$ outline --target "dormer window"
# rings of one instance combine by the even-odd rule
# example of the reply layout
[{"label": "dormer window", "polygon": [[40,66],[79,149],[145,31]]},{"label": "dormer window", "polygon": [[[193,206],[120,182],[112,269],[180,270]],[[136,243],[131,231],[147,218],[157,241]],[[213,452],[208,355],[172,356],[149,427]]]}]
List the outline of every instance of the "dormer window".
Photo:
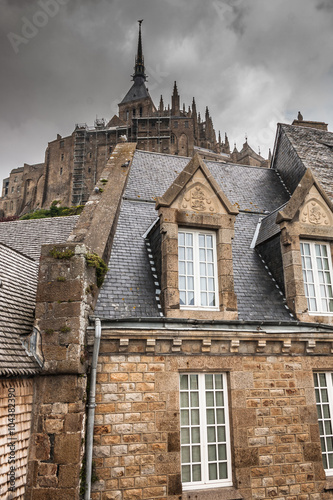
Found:
[{"label": "dormer window", "polygon": [[333,314],[333,286],[332,259],[329,245],[326,243],[320,243],[312,241],[304,241],[300,243],[301,249],[302,265],[305,294],[307,299],[308,309],[310,313]]},{"label": "dormer window", "polygon": [[179,230],[178,235],[178,256],[179,294],[180,308],[185,309],[189,309],[193,307],[200,308],[210,308],[217,309],[218,303],[217,273],[216,258],[216,240],[214,232],[206,232],[190,230]]},{"label": "dormer window", "polygon": [[231,204],[199,155],[195,155],[185,168],[178,176],[162,197],[157,198],[156,207],[159,211],[161,238],[161,303],[164,314],[168,317],[203,319],[218,320],[237,320],[237,302],[234,290],[232,258],[232,245],[235,218],[238,213],[237,208]]}]

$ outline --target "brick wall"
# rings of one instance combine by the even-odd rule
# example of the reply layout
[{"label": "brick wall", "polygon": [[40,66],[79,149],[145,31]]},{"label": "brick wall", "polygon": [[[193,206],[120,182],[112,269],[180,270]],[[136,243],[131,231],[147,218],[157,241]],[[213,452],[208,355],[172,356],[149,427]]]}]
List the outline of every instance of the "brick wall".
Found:
[{"label": "brick wall", "polygon": [[[97,403],[95,425],[94,459],[98,480],[93,483],[93,500],[172,499],[188,498],[191,492],[199,499],[217,498],[215,490],[188,492],[182,496],[180,478],[179,411],[179,372],[227,372],[228,376],[234,488],[219,489],[219,498],[302,500],[329,499],[332,492],[324,493],[325,475],[322,464],[313,379],[313,370],[333,369],[332,357],[306,355],[306,342],[293,343],[292,354],[281,354],[282,342],[272,342],[257,350],[254,341],[241,342],[238,353],[230,352],[230,341],[214,341],[203,344],[202,340],[188,339],[177,343],[166,334],[166,339],[156,341],[151,354],[147,352],[146,341],[130,339],[128,347],[119,347],[119,340],[102,341],[98,370]],[[264,351],[269,352],[278,354],[267,355]],[[239,354],[247,351],[248,355]]]}]

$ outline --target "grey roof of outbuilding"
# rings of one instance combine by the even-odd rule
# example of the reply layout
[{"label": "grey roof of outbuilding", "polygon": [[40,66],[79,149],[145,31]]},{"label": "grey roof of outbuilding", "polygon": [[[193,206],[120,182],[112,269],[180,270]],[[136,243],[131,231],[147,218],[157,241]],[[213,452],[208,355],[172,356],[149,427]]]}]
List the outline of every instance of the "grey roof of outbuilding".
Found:
[{"label": "grey roof of outbuilding", "polygon": [[311,168],[314,174],[322,185],[329,196],[333,199],[332,183],[333,165],[333,133],[308,127],[295,126],[284,124],[280,124],[281,129],[286,135],[302,162],[305,168]]},{"label": "grey roof of outbuilding", "polygon": [[[143,235],[158,216],[153,201],[164,193],[190,160],[189,158],[135,151],[127,187],[125,191],[107,274],[96,305],[95,314],[103,319],[158,317],[161,313],[156,298],[156,288]],[[290,198],[275,171],[262,168],[223,164],[207,160],[206,164],[232,203],[237,203],[241,212],[236,218],[233,252],[235,291],[238,298],[239,320],[273,320],[280,321],[292,319],[284,304],[283,298],[268,270],[254,249],[250,248],[259,219],[263,213],[271,212]]]},{"label": "grey roof of outbuilding", "polygon": [[79,217],[80,216],[70,216],[66,217],[59,217],[39,219],[22,220],[0,223],[0,242],[36,260],[39,260],[41,245],[44,244],[61,243],[66,241],[68,237],[71,233]]},{"label": "grey roof of outbuilding", "polygon": [[28,355],[22,344],[20,336],[31,333],[33,325],[37,282],[38,265],[34,260],[0,243],[0,279],[1,283],[0,292],[0,375],[27,375],[37,373],[39,369],[38,365],[34,358]]},{"label": "grey roof of outbuilding", "polygon": [[66,241],[78,219],[78,215],[68,217],[62,217],[5,222],[0,223],[0,280],[2,285],[0,289],[0,375],[10,376],[36,374],[39,370],[39,366],[34,357],[27,353],[21,342],[21,337],[32,332],[33,326],[37,283],[38,263],[41,245],[47,243],[57,243]]}]

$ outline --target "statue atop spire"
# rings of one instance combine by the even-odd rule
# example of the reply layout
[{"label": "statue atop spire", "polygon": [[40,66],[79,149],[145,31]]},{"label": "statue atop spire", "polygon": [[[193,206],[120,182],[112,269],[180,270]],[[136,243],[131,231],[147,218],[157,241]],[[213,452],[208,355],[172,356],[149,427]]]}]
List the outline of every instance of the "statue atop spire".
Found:
[{"label": "statue atop spire", "polygon": [[139,29],[138,46],[137,55],[135,61],[135,65],[134,69],[133,80],[135,81],[136,78],[142,78],[145,82],[147,78],[145,72],[144,61],[142,45],[141,24],[142,26],[143,19],[138,21],[139,25]]}]

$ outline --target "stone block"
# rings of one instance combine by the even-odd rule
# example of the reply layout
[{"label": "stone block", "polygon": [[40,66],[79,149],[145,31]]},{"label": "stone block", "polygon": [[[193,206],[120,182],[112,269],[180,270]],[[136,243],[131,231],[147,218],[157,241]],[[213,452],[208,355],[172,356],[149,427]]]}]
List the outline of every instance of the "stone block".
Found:
[{"label": "stone block", "polygon": [[62,488],[74,488],[78,485],[79,477],[79,467],[77,466],[65,465],[60,465],[59,468],[59,484],[60,484]]},{"label": "stone block", "polygon": [[62,464],[76,464],[80,462],[80,455],[81,437],[81,433],[72,434],[68,434],[55,435],[54,452],[54,459],[55,463]]}]

